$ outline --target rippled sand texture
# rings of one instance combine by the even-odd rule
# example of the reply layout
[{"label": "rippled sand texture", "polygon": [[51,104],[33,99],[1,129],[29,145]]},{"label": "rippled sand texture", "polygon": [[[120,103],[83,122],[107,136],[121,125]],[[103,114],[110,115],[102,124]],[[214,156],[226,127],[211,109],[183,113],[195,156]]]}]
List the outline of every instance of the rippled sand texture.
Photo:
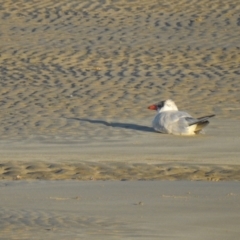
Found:
[{"label": "rippled sand texture", "polygon": [[240,192],[238,183],[229,182],[214,183],[182,181],[142,181],[122,182],[100,181],[94,182],[88,181],[84,182],[68,181],[36,181],[26,182],[0,181],[1,196],[0,217],[0,238],[4,240],[15,239],[46,239],[50,240],[83,239],[128,239],[166,239],[195,240],[204,239],[208,240],[215,239],[223,240],[228,239],[238,239],[239,233],[239,222],[240,218],[239,209]]},{"label": "rippled sand texture", "polygon": [[[181,108],[191,112],[195,116],[215,113],[220,118],[240,119],[240,70],[240,55],[239,40],[240,34],[239,1],[235,0],[221,1],[194,0],[140,1],[92,1],[88,0],[54,1],[49,0],[16,2],[8,0],[1,3],[0,12],[1,17],[0,82],[0,133],[2,139],[17,139],[37,136],[83,138],[111,138],[122,133],[130,137],[130,133],[124,129],[114,130],[96,127],[89,120],[97,120],[127,122],[150,123],[148,117],[153,115],[145,108],[153,102],[172,97]],[[78,118],[85,121],[79,121],[70,118]]]},{"label": "rippled sand texture", "polygon": [[84,180],[120,180],[124,181],[131,180],[185,180],[226,181],[233,180],[240,181],[240,166],[232,165],[219,166],[213,165],[203,165],[194,164],[196,165],[186,164],[155,164],[139,163],[109,162],[102,163],[98,162],[65,163],[54,164],[41,162],[27,162],[23,163],[15,162],[0,164],[0,179],[11,180],[25,180],[29,179],[52,180],[63,180],[67,179]]}]

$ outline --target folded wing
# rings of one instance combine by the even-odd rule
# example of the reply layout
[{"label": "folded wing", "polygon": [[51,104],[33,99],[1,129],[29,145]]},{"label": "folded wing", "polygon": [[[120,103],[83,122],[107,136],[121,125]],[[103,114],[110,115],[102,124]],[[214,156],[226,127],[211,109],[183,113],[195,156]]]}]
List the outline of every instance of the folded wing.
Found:
[{"label": "folded wing", "polygon": [[215,116],[216,115],[209,115],[207,116],[202,117],[198,118],[195,118],[197,119],[190,117],[186,117],[185,119],[188,123],[189,126],[196,125],[196,128],[194,132],[197,133],[199,133],[205,126],[209,124],[209,123],[208,119]]}]

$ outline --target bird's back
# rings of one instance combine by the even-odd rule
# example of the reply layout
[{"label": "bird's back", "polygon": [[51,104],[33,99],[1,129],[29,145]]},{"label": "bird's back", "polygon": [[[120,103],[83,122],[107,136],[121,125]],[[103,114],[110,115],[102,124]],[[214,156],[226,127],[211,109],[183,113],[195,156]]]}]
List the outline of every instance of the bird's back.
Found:
[{"label": "bird's back", "polygon": [[187,116],[189,119],[192,116],[187,113],[182,111],[165,111],[157,114],[153,121],[153,127],[156,131],[164,133],[168,133],[178,135],[188,135],[193,134],[195,133],[191,133],[191,126],[190,129],[188,123],[186,120]]}]

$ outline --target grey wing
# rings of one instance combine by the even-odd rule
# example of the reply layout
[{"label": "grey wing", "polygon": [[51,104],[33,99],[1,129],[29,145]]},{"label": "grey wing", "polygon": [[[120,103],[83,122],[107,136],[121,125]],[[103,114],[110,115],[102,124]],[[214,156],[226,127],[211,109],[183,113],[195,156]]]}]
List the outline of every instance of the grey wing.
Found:
[{"label": "grey wing", "polygon": [[187,117],[185,118],[188,123],[189,126],[191,126],[195,124],[202,123],[208,123],[208,119],[215,116],[216,115],[209,115],[207,116],[202,117],[195,119],[197,118]]},{"label": "grey wing", "polygon": [[169,113],[169,121],[165,121],[169,123],[168,125],[166,122],[167,127],[171,133],[176,134],[183,134],[187,133],[188,129],[188,121],[185,119],[191,119],[192,117],[188,113],[180,111],[176,112],[172,112],[170,115]]},{"label": "grey wing", "polygon": [[188,117],[190,118],[186,118],[186,122],[187,121],[189,126],[196,125],[195,131],[194,131],[197,135],[206,125],[210,124],[209,123],[208,119],[215,116],[216,115],[210,115],[202,117],[196,119],[194,118]]},{"label": "grey wing", "polygon": [[178,122],[180,120],[188,118],[192,118],[191,115],[190,116],[187,112],[179,111],[175,113],[176,112],[174,112],[168,116],[171,118],[171,122]]}]

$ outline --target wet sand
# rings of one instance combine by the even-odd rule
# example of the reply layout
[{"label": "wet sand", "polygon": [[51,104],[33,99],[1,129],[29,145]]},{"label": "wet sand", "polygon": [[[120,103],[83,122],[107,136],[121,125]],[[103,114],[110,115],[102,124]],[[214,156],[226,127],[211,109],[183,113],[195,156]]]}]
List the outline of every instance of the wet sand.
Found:
[{"label": "wet sand", "polygon": [[59,181],[33,181],[29,182],[19,181],[0,181],[1,194],[0,221],[0,239],[77,239],[81,238],[88,239],[167,239],[198,240],[203,239],[210,240],[214,238],[219,240],[232,239],[238,239],[239,235],[240,205],[240,199],[239,182],[222,182],[214,183],[208,182],[172,181],[141,181],[123,182],[99,181],[95,182]]}]

